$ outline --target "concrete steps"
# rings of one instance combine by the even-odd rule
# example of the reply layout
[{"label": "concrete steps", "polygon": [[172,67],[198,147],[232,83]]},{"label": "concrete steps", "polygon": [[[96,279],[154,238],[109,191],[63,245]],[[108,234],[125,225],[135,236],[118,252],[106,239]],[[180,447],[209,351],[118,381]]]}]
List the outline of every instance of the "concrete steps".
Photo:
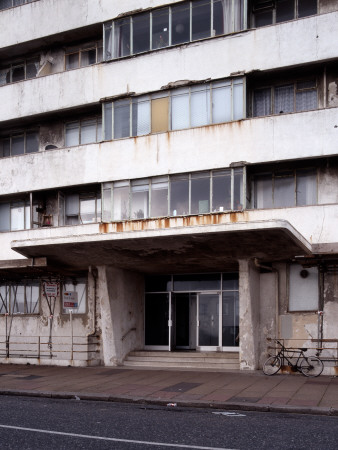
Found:
[{"label": "concrete steps", "polygon": [[239,370],[239,352],[176,352],[154,351],[134,351],[129,353],[124,362],[124,366],[129,367],[143,367],[166,368],[189,368],[202,369],[225,370]]}]

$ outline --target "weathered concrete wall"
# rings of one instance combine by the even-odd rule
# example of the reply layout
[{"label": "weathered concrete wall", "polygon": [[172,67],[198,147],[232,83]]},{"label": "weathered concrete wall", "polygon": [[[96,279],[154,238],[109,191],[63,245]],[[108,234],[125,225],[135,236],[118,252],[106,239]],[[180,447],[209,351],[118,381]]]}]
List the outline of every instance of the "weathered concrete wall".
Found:
[{"label": "weathered concrete wall", "polygon": [[[21,42],[37,39],[71,30],[106,21],[114,18],[122,13],[135,10],[140,8],[155,7],[176,2],[178,0],[149,0],[145,1],[135,0],[121,1],[101,0],[97,1],[89,0],[78,0],[74,1],[64,0],[44,0],[22,5],[24,6],[1,11],[0,18],[1,42],[3,47],[11,46]],[[26,25],[24,36],[22,33],[22,24]],[[19,26],[13,27],[12,23],[17,23]],[[39,26],[35,25],[39,22]]]},{"label": "weathered concrete wall", "polygon": [[[99,347],[93,344],[90,349],[88,345],[88,336],[95,335],[94,311],[95,293],[93,276],[89,273],[87,291],[87,312],[83,314],[73,314],[72,324],[70,314],[64,314],[61,308],[61,296],[56,297],[54,306],[54,300],[50,303],[54,313],[51,336],[53,358],[49,357],[48,341],[50,330],[51,312],[46,298],[41,293],[40,308],[37,315],[17,314],[7,317],[7,330],[11,329],[10,334],[10,351],[12,355],[10,358],[0,358],[1,363],[24,363],[28,361],[32,364],[70,365],[79,366],[98,364],[100,360]],[[6,319],[5,315],[0,315],[0,353],[5,354],[5,341]],[[29,355],[29,358],[15,358],[14,354]],[[72,327],[73,329],[73,360],[71,357]],[[39,337],[41,357],[37,358],[39,349]]]},{"label": "weathered concrete wall", "polygon": [[[228,77],[235,73],[249,73],[258,69],[262,71],[336,58],[338,50],[338,45],[335,34],[335,24],[338,20],[338,12],[256,29],[226,37],[216,38],[162,50],[135,57],[47,76],[7,85],[1,87],[1,101],[8,106],[0,112],[0,121],[79,106],[79,97],[82,105],[97,103],[101,99],[130,92],[143,93],[158,90],[169,83],[179,80],[201,80]],[[290,47],[289,42],[298,42],[297,46]],[[143,76],[149,72],[151,66],[151,76]],[[59,89],[55,89],[55,85],[59,85]],[[132,73],[133,77],[125,76]],[[288,35],[288,40],[282,37]],[[220,59],[217,55],[224,55]]]},{"label": "weathered concrete wall", "polygon": [[320,14],[332,12],[337,10],[338,8],[338,1],[336,0],[320,0],[319,3],[319,12]]},{"label": "weathered concrete wall", "polygon": [[248,260],[239,260],[239,321],[240,343],[240,368],[244,370],[254,370],[258,368],[259,361],[260,321],[260,277],[259,272],[252,262]]},{"label": "weathered concrete wall", "polygon": [[[214,125],[135,138],[129,138],[97,144],[92,144],[25,155],[2,159],[0,171],[0,191],[3,195],[13,192],[14,185],[16,192],[22,192],[89,183],[138,178],[167,174],[228,167],[234,161],[245,161],[252,163],[331,155],[336,155],[336,141],[338,129],[334,127],[336,123],[337,108],[245,120],[226,124]],[[61,132],[54,131],[61,143]],[[292,134],[293,140],[288,139]]]},{"label": "weathered concrete wall", "polygon": [[131,350],[143,348],[144,340],[144,283],[143,276],[138,274],[107,266],[101,266],[97,268],[99,272],[98,283],[98,289],[99,305],[101,317],[102,337],[102,348],[103,360],[105,365],[118,365],[122,363],[124,358]]}]

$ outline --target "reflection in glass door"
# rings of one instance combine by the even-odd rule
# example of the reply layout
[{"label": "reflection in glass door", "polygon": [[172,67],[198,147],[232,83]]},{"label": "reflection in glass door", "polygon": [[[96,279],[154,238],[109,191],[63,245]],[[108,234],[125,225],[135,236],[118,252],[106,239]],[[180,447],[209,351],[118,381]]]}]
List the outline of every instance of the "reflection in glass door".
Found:
[{"label": "reflection in glass door", "polygon": [[219,343],[219,294],[201,294],[201,292],[198,296],[198,347],[217,347]]},{"label": "reflection in glass door", "polygon": [[146,294],[145,299],[145,345],[148,347],[152,347],[159,350],[170,350],[169,347],[169,293],[158,293],[154,294]]},{"label": "reflection in glass door", "polygon": [[222,295],[222,346],[225,347],[235,347],[235,348],[239,346],[239,298],[238,291],[224,291]]}]

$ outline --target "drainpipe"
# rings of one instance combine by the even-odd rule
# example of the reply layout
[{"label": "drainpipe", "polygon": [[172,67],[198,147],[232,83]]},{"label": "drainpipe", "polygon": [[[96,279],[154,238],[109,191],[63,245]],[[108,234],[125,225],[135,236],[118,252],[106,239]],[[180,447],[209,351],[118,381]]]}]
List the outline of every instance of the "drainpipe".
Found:
[{"label": "drainpipe", "polygon": [[320,264],[319,267],[319,301],[318,322],[318,329],[317,334],[318,332],[317,339],[318,339],[317,344],[317,355],[320,355],[322,351],[321,349],[323,346],[323,325],[324,303],[324,273],[323,268]]},{"label": "drainpipe", "polygon": [[275,320],[276,326],[275,324],[276,330],[276,339],[279,339],[279,272],[276,268],[270,267],[260,263],[257,257],[254,258],[254,263],[257,268],[259,268],[267,270],[271,272],[275,273],[276,283],[275,307]]}]

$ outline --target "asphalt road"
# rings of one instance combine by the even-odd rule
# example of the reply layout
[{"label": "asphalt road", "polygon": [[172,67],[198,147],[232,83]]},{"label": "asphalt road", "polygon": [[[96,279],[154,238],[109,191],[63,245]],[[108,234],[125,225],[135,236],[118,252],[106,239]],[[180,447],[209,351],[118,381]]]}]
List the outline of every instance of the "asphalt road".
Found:
[{"label": "asphalt road", "polygon": [[218,410],[152,406],[75,400],[57,400],[38,398],[10,397],[0,396],[0,449],[104,449],[138,450],[171,449],[278,449],[322,449],[329,450],[338,448],[338,417],[300,415],[292,414],[248,412],[233,412]]}]

